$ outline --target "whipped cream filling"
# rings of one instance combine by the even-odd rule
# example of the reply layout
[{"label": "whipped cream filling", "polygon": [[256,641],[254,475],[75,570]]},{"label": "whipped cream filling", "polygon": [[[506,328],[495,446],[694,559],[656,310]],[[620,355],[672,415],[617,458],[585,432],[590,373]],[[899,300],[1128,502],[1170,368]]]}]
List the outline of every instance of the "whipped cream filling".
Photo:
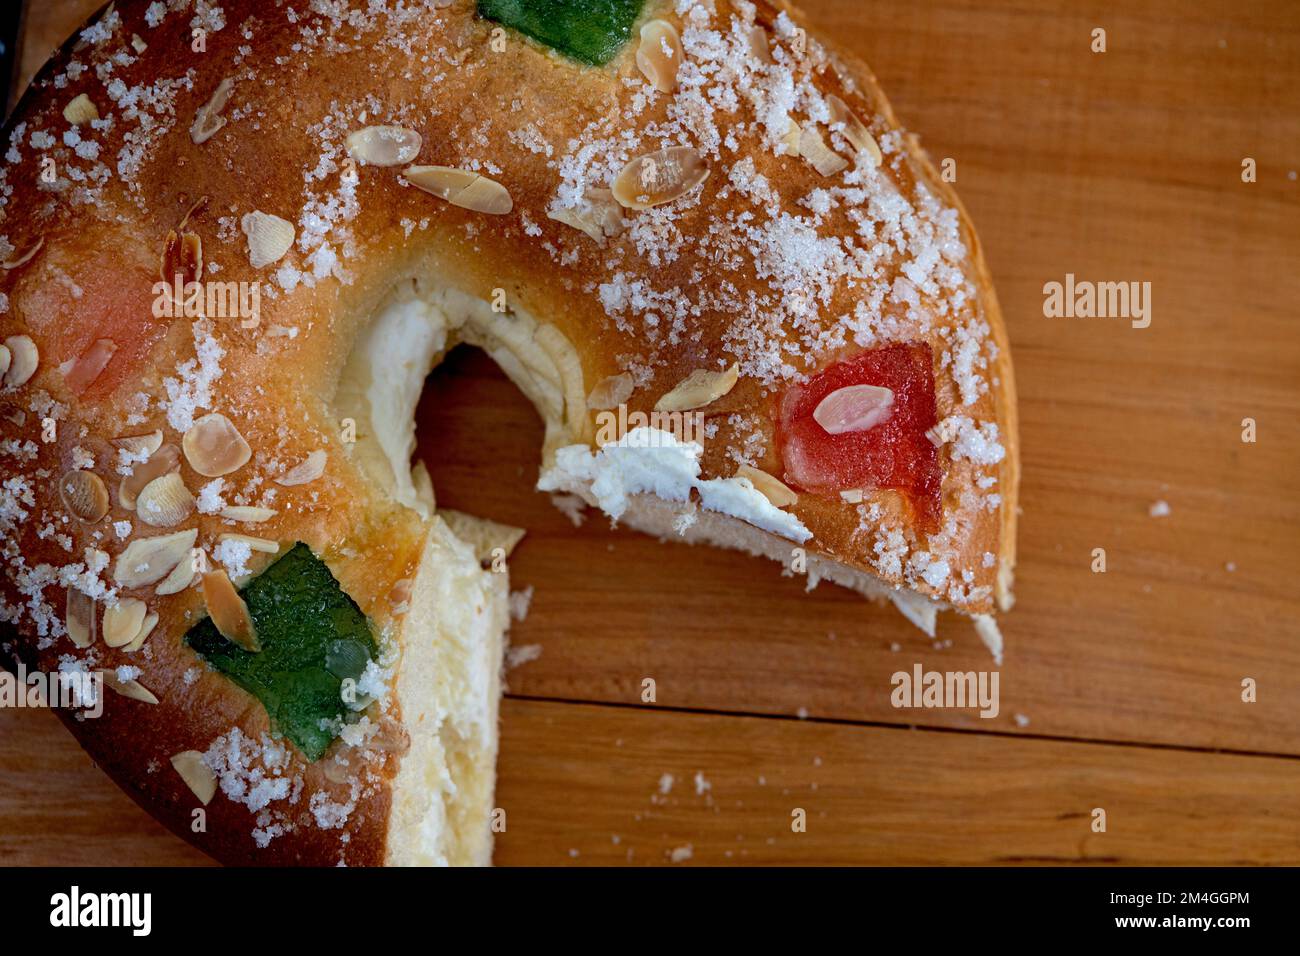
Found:
[{"label": "whipped cream filling", "polygon": [[[795,515],[776,507],[744,477],[700,479],[701,444],[679,440],[671,431],[641,426],[596,450],[583,443],[557,447],[552,464],[539,479],[538,490],[582,493],[617,521],[628,508],[632,494],[649,494],[688,506],[695,491],[703,508],[739,519],[760,529],[801,544],[813,535]],[[454,336],[474,318],[487,330],[496,322],[498,334],[516,339],[498,316],[483,317],[459,294],[449,302],[433,295],[395,303],[380,311],[360,347],[368,375],[365,396],[373,437],[395,480],[394,497],[427,517],[433,513],[430,497],[422,494],[409,465],[415,448],[415,412],[426,377]],[[561,430],[559,410],[565,401],[547,375],[541,352],[529,340],[509,342],[539,366],[537,371],[526,368],[506,345],[498,344],[489,351],[537,406],[548,423],[548,432]],[[945,606],[923,595],[895,588],[885,595],[908,620],[927,635],[934,637],[938,611]],[[991,617],[977,623],[977,630],[996,658],[1000,659],[1002,640]],[[475,344],[493,345],[497,335]],[[676,528],[683,535],[687,525]]]},{"label": "whipped cream filling", "polygon": [[683,442],[670,432],[651,427],[639,427],[595,451],[582,444],[558,448],[553,466],[541,475],[537,487],[543,491],[575,491],[586,487],[604,512],[616,520],[626,511],[630,495],[649,493],[666,500],[689,502],[692,490],[698,492],[703,508],[738,518],[761,529],[803,544],[813,535],[796,516],[776,507],[744,477],[700,479],[700,463],[704,448],[697,442]]},{"label": "whipped cream filling", "polygon": [[427,516],[428,510],[413,484],[410,462],[416,446],[415,413],[427,376],[447,344],[447,321],[442,311],[426,301],[416,299],[391,305],[377,316],[361,346],[369,366],[370,380],[366,392],[373,436],[391,466],[395,483],[394,498]]},{"label": "whipped cream filling", "polygon": [[[694,490],[703,508],[732,517],[801,545],[814,536],[796,515],[776,507],[745,477],[701,479],[702,445],[681,440],[670,431],[646,426],[629,430],[622,438],[594,450],[586,444],[571,444],[556,448],[553,465],[543,471],[537,486],[540,491],[584,492],[615,521],[629,508],[631,495],[652,494],[664,500],[689,504]],[[395,479],[394,497],[427,516],[433,511],[412,478],[410,461],[416,445],[414,415],[426,377],[455,334],[475,318],[486,327],[491,326],[463,301],[444,302],[430,296],[395,303],[380,311],[361,346],[369,375],[366,396],[373,436]],[[550,426],[559,426],[557,411],[536,388],[543,377],[515,361],[507,365],[501,359],[514,357],[507,346],[499,345],[490,352],[542,411]],[[901,614],[922,631],[933,638],[940,604],[925,596],[895,589],[887,595]],[[997,657],[1001,641],[987,623],[979,634]],[[522,348],[536,362],[536,348]]]}]

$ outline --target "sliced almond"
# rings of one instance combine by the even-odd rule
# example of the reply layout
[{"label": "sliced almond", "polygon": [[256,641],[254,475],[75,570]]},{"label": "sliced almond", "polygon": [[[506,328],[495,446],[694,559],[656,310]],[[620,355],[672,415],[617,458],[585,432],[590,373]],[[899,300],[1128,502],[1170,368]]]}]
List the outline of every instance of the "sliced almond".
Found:
[{"label": "sliced almond", "polygon": [[764,65],[773,63],[766,31],[761,27],[756,25],[750,29],[747,35],[748,46],[751,55]]},{"label": "sliced almond", "polygon": [[627,401],[634,391],[635,384],[631,375],[627,373],[623,373],[605,378],[594,387],[587,397],[587,403],[589,408],[597,410],[612,409]]},{"label": "sliced almond", "polygon": [[165,238],[159,269],[160,278],[169,285],[178,280],[183,284],[202,281],[203,277],[203,253],[201,237],[197,233],[181,230],[170,230]]},{"label": "sliced almond", "polygon": [[627,163],[616,177],[611,187],[614,198],[626,208],[641,210],[676,200],[688,194],[707,179],[710,170],[697,150],[683,146],[674,146],[639,156]]},{"label": "sliced almond", "polygon": [[261,650],[247,605],[237,592],[224,569],[218,569],[204,574],[202,580],[203,597],[213,623],[222,635],[245,650],[255,653]]},{"label": "sliced almond", "polygon": [[378,732],[367,741],[365,746],[373,751],[392,753],[400,757],[410,751],[411,737],[399,722],[386,716],[379,720]]},{"label": "sliced almond", "polygon": [[65,120],[74,126],[87,124],[100,118],[97,108],[87,95],[83,93],[77,96],[64,106],[63,113]]},{"label": "sliced almond", "polygon": [[513,201],[507,189],[502,184],[486,177],[479,176],[448,199],[453,204],[470,210],[495,215],[505,215],[513,209]]},{"label": "sliced almond", "polygon": [[105,608],[102,623],[102,633],[105,644],[110,647],[121,647],[131,643],[143,626],[148,609],[143,601],[133,598],[119,598],[117,603]]},{"label": "sliced almond", "polygon": [[87,523],[95,523],[102,519],[109,511],[109,495],[103,481],[95,473],[84,470],[67,471],[60,479],[59,486],[60,497],[65,507],[78,519]]},{"label": "sliced almond", "polygon": [[133,540],[119,555],[114,565],[113,577],[116,583],[125,588],[136,588],[157,583],[169,574],[183,559],[187,558],[197,539],[197,528],[169,534]]},{"label": "sliced almond", "polygon": [[677,29],[670,23],[657,19],[646,22],[640,29],[640,43],[636,55],[636,63],[643,76],[660,92],[672,92],[675,88],[678,69],[682,58],[682,45]]},{"label": "sliced almond", "polygon": [[185,214],[175,228],[179,231],[183,232],[190,218],[198,211],[207,205],[210,200],[209,195],[202,195],[193,202],[187,210]]},{"label": "sliced almond", "polygon": [[891,389],[870,385],[854,385],[835,390],[822,399],[813,413],[813,417],[826,432],[834,435],[868,430],[885,421],[892,415],[894,395]]},{"label": "sliced almond", "polygon": [[0,263],[0,267],[9,270],[20,268],[31,260],[43,246],[45,239],[42,235],[21,256]]},{"label": "sliced almond", "polygon": [[242,217],[241,228],[247,237],[250,263],[253,267],[259,269],[279,261],[292,246],[295,236],[293,224],[280,217],[256,210]]},{"label": "sliced almond", "polygon": [[195,499],[186,486],[179,472],[173,471],[155,479],[143,488],[137,498],[136,510],[141,522],[158,527],[173,527],[188,518],[195,508]]},{"label": "sliced almond", "polygon": [[124,450],[134,459],[148,460],[162,445],[163,433],[160,429],[144,435],[134,436],[124,436],[113,439],[112,443],[117,447]]},{"label": "sliced almond", "polygon": [[220,115],[230,99],[234,84],[233,79],[228,77],[222,79],[207,102],[196,113],[195,118],[190,128],[191,139],[196,144],[201,144],[207,141],[226,124],[227,120]]},{"label": "sliced almond", "polygon": [[220,517],[244,523],[261,523],[274,517],[278,512],[272,509],[256,506],[227,506],[219,512]]},{"label": "sliced almond", "polygon": [[499,183],[472,171],[443,166],[409,166],[402,175],[415,186],[455,205],[475,211],[496,215],[507,214],[513,209],[513,201],[508,190]]},{"label": "sliced almond", "polygon": [[73,393],[80,395],[96,380],[110,362],[118,347],[112,339],[97,339],[88,349],[75,359],[60,366],[66,384]]},{"label": "sliced almond", "polygon": [[147,45],[138,34],[132,34],[131,43],[133,50],[138,54],[145,52],[147,49]]},{"label": "sliced almond", "polygon": [[14,335],[5,339],[4,344],[10,354],[10,363],[4,375],[3,384],[5,388],[17,388],[26,383],[36,371],[39,363],[39,351],[33,340],[28,335]]},{"label": "sliced almond", "polygon": [[140,650],[158,622],[159,618],[157,612],[149,611],[146,615],[140,629],[132,640],[122,650],[127,653],[133,653]]},{"label": "sliced almond", "polygon": [[124,681],[119,679],[115,670],[111,669],[103,669],[98,672],[102,677],[104,685],[122,696],[132,699],[155,705],[159,703],[158,698],[136,680],[132,679]]},{"label": "sliced almond", "polygon": [[843,124],[842,133],[860,154],[865,154],[871,167],[882,166],[883,156],[877,143],[865,125],[838,96],[830,95],[827,100],[831,118],[833,124]]},{"label": "sliced almond", "polygon": [[860,489],[849,489],[840,491],[840,498],[847,503],[854,504],[860,504],[864,499],[864,492]]},{"label": "sliced almond", "polygon": [[203,242],[198,233],[184,232],[181,235],[181,273],[186,282],[203,282]]},{"label": "sliced almond", "polygon": [[799,154],[808,161],[820,175],[827,177],[837,174],[849,165],[848,161],[828,147],[816,126],[810,123],[802,128],[799,144]]},{"label": "sliced almond", "polygon": [[69,587],[67,591],[65,624],[69,637],[77,648],[88,648],[95,640],[95,600],[75,587]]},{"label": "sliced almond", "polygon": [[736,476],[748,479],[759,492],[773,505],[778,508],[784,508],[792,506],[798,502],[798,495],[780,480],[766,472],[747,465],[742,465],[738,468]]},{"label": "sliced almond", "polygon": [[582,204],[575,208],[552,208],[547,211],[547,217],[582,231],[599,243],[620,234],[624,228],[622,208],[609,189],[592,187],[585,191]]},{"label": "sliced almond", "polygon": [[174,768],[188,787],[204,806],[208,805],[214,796],[217,788],[217,779],[214,773],[203,761],[203,754],[197,751],[190,750],[173,755],[170,760]]},{"label": "sliced almond", "polygon": [[387,125],[367,126],[348,135],[346,142],[348,152],[361,163],[374,166],[387,167],[411,163],[419,154],[422,144],[422,138],[418,132],[401,126]]},{"label": "sliced almond", "polygon": [[728,369],[721,371],[698,369],[694,371],[670,391],[660,398],[655,407],[656,411],[673,412],[690,410],[702,407],[729,393],[736,384],[739,376],[738,363],[733,363]]},{"label": "sliced almond", "polygon": [[168,574],[155,588],[155,595],[164,596],[180,592],[190,587],[200,572],[195,560],[195,549],[191,547]]},{"label": "sliced almond", "polygon": [[263,538],[234,533],[224,533],[219,536],[219,542],[228,541],[245,544],[253,551],[274,554],[281,550],[278,542]]},{"label": "sliced almond", "polygon": [[410,578],[402,578],[393,585],[388,594],[388,600],[390,604],[397,608],[408,605],[413,595],[414,580]]},{"label": "sliced almond", "polygon": [[199,419],[183,436],[182,445],[186,459],[194,470],[205,477],[220,477],[238,470],[251,459],[251,448],[233,423],[222,413],[211,413]]},{"label": "sliced almond", "polygon": [[128,510],[134,509],[138,495],[147,485],[159,477],[173,471],[179,470],[181,453],[175,446],[169,443],[160,446],[146,461],[135,465],[130,475],[124,477],[119,484],[119,505]]},{"label": "sliced almond", "polygon": [[308,483],[317,479],[323,474],[327,460],[326,452],[322,450],[317,450],[312,452],[300,463],[275,480],[280,486],[294,486]]}]

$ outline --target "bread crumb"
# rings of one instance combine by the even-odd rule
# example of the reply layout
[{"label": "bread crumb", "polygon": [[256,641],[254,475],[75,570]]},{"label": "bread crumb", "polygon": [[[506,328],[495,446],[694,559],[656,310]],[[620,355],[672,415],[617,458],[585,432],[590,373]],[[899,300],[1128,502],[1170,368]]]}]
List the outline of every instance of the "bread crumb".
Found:
[{"label": "bread crumb", "polygon": [[506,653],[506,670],[512,670],[522,665],[540,658],[543,650],[541,644],[530,644],[526,645],[512,646]]},{"label": "bread crumb", "polygon": [[534,591],[531,585],[510,593],[508,598],[509,612],[512,619],[521,622],[527,617]]},{"label": "bread crumb", "polygon": [[551,500],[555,507],[567,516],[575,527],[580,527],[585,521],[587,504],[580,496],[573,494],[551,494]]}]

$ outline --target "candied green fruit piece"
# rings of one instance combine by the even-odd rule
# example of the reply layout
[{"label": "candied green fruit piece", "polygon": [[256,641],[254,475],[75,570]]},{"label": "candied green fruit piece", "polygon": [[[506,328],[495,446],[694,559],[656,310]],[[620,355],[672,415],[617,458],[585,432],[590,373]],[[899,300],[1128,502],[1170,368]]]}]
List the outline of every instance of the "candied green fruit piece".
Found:
[{"label": "candied green fruit piece", "polygon": [[297,543],[241,590],[262,648],[260,653],[249,652],[223,637],[209,618],[201,621],[186,634],[184,641],[213,667],[262,701],[275,729],[297,745],[312,762],[320,758],[353,712],[343,698],[343,680],[358,681],[378,651],[369,623],[357,604],[342,589],[327,566],[305,544]]},{"label": "candied green fruit piece", "polygon": [[640,15],[645,0],[478,0],[478,15],[512,28],[580,62],[595,66],[603,65],[615,56],[631,37],[632,27]]}]

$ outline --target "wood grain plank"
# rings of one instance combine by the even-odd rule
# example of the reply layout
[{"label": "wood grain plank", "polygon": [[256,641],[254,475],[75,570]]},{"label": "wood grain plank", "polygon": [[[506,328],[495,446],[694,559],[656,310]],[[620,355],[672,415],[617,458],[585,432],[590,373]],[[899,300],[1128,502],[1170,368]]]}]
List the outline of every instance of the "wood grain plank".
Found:
[{"label": "wood grain plank", "polygon": [[209,865],[210,859],[163,828],[102,774],[49,710],[0,709],[0,866]]},{"label": "wood grain plank", "polygon": [[31,79],[55,50],[99,8],[106,4],[101,0],[28,0],[24,5],[21,42],[18,57],[17,81],[10,97],[10,108],[14,105]]},{"label": "wood grain plank", "polygon": [[[1300,785],[1300,761],[972,734],[506,699],[497,801],[508,817],[494,857],[498,865],[670,864],[674,850],[690,847],[689,864],[989,864],[1034,863],[1203,864],[1300,862],[1300,809],[1291,797]],[[47,711],[0,711],[0,818],[0,864],[206,863],[207,859],[161,828],[92,767]],[[1099,806],[1107,813],[1106,833],[1091,832],[1092,811]],[[791,832],[792,811],[806,811],[807,832]]]},{"label": "wood grain plank", "polygon": [[[1300,784],[1300,763],[1293,759],[1245,757],[935,731],[508,701],[498,797],[509,818],[495,856],[497,863],[663,864],[674,850],[688,845],[695,864],[928,864],[1095,863],[1136,864],[1280,863],[1300,861],[1300,809],[1279,796]],[[794,808],[806,810],[807,832],[793,833],[790,825]],[[1091,832],[1093,808],[1106,810],[1106,833]],[[669,794],[660,793],[664,773],[674,776]]]}]

